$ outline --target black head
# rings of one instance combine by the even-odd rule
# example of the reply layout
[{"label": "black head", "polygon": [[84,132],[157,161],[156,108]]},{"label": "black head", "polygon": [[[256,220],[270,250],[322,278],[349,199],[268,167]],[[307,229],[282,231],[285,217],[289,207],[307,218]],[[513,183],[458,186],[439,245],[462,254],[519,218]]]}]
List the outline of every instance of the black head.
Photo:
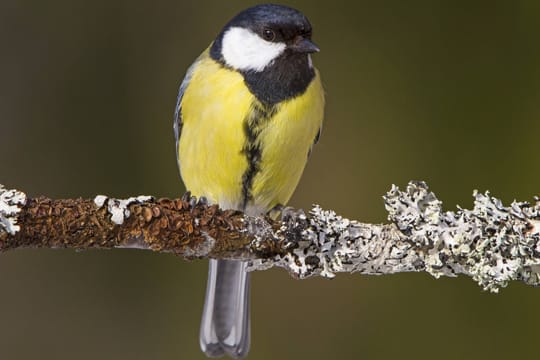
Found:
[{"label": "black head", "polygon": [[[225,26],[224,31],[228,28],[237,26],[248,29],[255,33],[265,40],[273,42],[282,42],[288,45],[293,45],[301,39],[311,40],[312,32],[312,28],[310,22],[300,11],[286,6],[270,4],[262,4],[247,9],[243,11],[236,16]],[[313,53],[317,50],[313,48]]]},{"label": "black head", "polygon": [[[241,12],[226,24],[214,43],[211,50],[212,57],[240,70],[260,70],[284,53],[296,53],[304,55],[319,51],[318,47],[311,41],[312,29],[310,22],[300,11],[283,5],[261,4],[247,9]],[[248,60],[254,54],[258,55],[253,64],[245,63],[241,60],[238,65],[233,57],[233,55],[241,56],[243,60]],[[231,59],[226,58],[229,54]]]},{"label": "black head", "polygon": [[242,11],[226,24],[212,45],[210,52],[211,57],[225,66],[233,69],[242,73],[249,88],[260,100],[266,103],[275,103],[301,94],[307,87],[315,74],[311,61],[310,54],[319,51],[318,47],[311,41],[312,29],[310,22],[300,11],[281,5],[265,4],[255,6]]}]

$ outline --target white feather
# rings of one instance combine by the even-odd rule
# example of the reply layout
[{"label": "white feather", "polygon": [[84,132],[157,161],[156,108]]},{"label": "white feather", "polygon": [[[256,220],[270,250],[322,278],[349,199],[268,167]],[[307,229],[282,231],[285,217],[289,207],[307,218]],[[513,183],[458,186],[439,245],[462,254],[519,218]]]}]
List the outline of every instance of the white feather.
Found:
[{"label": "white feather", "polygon": [[264,40],[255,33],[247,29],[238,27],[233,27],[225,32],[222,41],[222,54],[226,64],[237,70],[250,70],[258,72],[262,71],[278,57],[282,54],[286,47],[285,43],[276,43]]}]

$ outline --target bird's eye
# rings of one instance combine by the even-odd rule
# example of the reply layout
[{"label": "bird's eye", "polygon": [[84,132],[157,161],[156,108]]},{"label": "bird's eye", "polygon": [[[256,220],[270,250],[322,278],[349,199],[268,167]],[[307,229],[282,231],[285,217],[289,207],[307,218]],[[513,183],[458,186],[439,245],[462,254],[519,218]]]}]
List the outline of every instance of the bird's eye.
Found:
[{"label": "bird's eye", "polygon": [[269,41],[273,41],[275,38],[275,32],[272,30],[268,28],[265,28],[262,33],[263,37],[264,40]]}]

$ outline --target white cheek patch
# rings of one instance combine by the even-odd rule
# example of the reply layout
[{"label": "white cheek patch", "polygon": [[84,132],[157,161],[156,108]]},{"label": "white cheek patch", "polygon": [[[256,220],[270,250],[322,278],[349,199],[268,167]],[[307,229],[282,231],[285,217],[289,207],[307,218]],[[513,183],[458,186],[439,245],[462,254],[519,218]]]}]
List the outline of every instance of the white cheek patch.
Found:
[{"label": "white cheek patch", "polygon": [[253,32],[247,29],[236,27],[231,27],[224,35],[222,41],[222,53],[225,63],[235,69],[242,70],[251,70],[259,72],[272,63],[278,57],[282,54],[286,47],[285,43],[275,43],[266,41]]}]

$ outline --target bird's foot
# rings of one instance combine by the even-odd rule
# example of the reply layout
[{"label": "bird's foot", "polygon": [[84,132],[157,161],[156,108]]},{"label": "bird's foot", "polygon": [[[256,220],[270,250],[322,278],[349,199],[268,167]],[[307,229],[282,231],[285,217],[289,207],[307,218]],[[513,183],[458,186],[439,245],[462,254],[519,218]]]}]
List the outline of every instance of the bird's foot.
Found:
[{"label": "bird's foot", "polygon": [[182,195],[181,200],[184,202],[189,202],[189,201],[191,197],[191,192],[189,191],[187,191]]},{"label": "bird's foot", "polygon": [[208,200],[206,197],[202,196],[198,198],[197,197],[192,195],[190,191],[186,191],[181,198],[182,201],[187,203],[189,208],[192,210],[197,206],[208,206],[209,204]]},{"label": "bird's foot", "polygon": [[278,219],[282,213],[283,209],[285,209],[285,206],[281,204],[278,204],[276,205],[266,213],[267,214],[265,215],[274,220]]},{"label": "bird's foot", "polygon": [[278,204],[274,207],[269,211],[268,211],[266,215],[271,218],[275,220],[279,218],[284,222],[290,221],[292,219],[296,219],[301,218],[305,219],[305,212],[301,209],[296,209],[292,207],[281,205],[283,204]]}]

